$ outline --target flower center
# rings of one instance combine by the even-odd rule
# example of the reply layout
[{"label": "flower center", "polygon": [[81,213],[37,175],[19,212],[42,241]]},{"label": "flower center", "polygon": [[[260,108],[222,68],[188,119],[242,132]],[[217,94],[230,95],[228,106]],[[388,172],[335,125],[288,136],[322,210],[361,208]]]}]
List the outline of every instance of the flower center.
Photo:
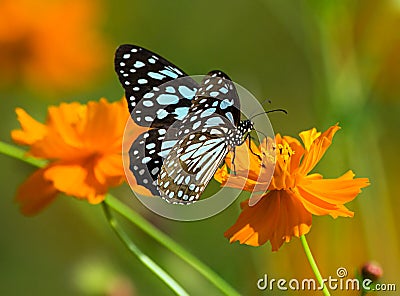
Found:
[{"label": "flower center", "polygon": [[285,144],[278,144],[277,147],[278,148],[277,150],[280,156],[283,160],[285,163],[289,161],[291,156],[295,153],[287,143],[283,143]]}]

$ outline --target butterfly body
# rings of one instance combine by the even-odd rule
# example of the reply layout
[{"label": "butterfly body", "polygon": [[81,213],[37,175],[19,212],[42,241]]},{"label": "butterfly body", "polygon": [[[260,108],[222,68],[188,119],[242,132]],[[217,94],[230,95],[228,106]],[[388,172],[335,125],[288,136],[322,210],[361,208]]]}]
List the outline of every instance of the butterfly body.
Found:
[{"label": "butterfly body", "polygon": [[129,152],[130,163],[129,168],[135,177],[138,184],[147,188],[155,195],[159,195],[168,202],[184,204],[191,203],[198,200],[217,169],[229,151],[234,151],[236,146],[243,144],[253,127],[252,121],[248,120],[240,121],[240,103],[234,84],[226,74],[221,71],[210,71],[199,84],[180,69],[156,54],[143,48],[132,45],[122,45],[117,50],[115,57],[115,68],[120,81],[124,88],[132,118],[136,124],[149,127],[148,131],[142,134],[133,142]]}]

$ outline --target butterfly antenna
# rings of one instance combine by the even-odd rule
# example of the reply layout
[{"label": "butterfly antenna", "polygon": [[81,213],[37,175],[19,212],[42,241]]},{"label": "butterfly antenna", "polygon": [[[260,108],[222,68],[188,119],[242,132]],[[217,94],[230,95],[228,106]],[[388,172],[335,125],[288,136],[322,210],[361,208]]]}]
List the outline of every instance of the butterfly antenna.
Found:
[{"label": "butterfly antenna", "polygon": [[250,120],[257,116],[270,113],[277,112],[282,112],[286,114],[288,114],[288,113],[285,109],[281,109],[279,108],[277,109],[270,110],[260,113],[259,113],[250,117]]},{"label": "butterfly antenna", "polygon": [[[270,99],[266,98],[268,99],[266,99],[261,103],[261,107],[262,106],[267,103],[271,104],[272,103]],[[256,111],[252,112],[252,115],[250,115],[250,118],[252,118],[253,114],[258,110],[254,110]]]}]

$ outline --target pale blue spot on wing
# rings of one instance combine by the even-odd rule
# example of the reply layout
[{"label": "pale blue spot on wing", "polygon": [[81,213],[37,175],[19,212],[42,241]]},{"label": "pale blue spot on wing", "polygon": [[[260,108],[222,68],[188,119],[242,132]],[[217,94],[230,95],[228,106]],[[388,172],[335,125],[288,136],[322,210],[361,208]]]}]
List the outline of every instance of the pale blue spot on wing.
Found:
[{"label": "pale blue spot on wing", "polygon": [[230,101],[226,99],[224,99],[221,103],[220,105],[221,109],[225,109],[233,105],[233,101],[234,100]]},{"label": "pale blue spot on wing", "polygon": [[154,72],[149,72],[148,75],[149,76],[154,79],[161,80],[167,76],[164,76],[164,75]]},{"label": "pale blue spot on wing", "polygon": [[161,150],[164,150],[172,147],[176,144],[177,140],[170,140],[166,141],[163,141],[161,145]]},{"label": "pale blue spot on wing", "polygon": [[161,151],[157,154],[160,156],[164,158],[166,158],[170,152],[172,147],[177,143],[177,140],[170,140],[166,141],[163,141],[161,145]]},{"label": "pale blue spot on wing", "polygon": [[145,99],[152,98],[154,95],[154,93],[150,92],[148,93],[147,93],[142,97]]},{"label": "pale blue spot on wing", "polygon": [[214,117],[207,119],[207,121],[205,123],[205,127],[209,127],[213,126],[224,125],[224,122],[222,118],[218,117]]},{"label": "pale blue spot on wing", "polygon": [[149,58],[148,61],[149,63],[153,64],[157,61],[153,58]]},{"label": "pale blue spot on wing", "polygon": [[198,148],[203,144],[201,142],[199,143],[192,144],[187,148],[186,152],[189,152]]},{"label": "pale blue spot on wing", "polygon": [[204,154],[211,150],[214,150],[214,147],[219,144],[216,143],[215,145],[209,145],[205,146],[205,145],[203,146],[198,149],[197,150],[192,156],[194,158],[195,158]]},{"label": "pale blue spot on wing", "polygon": [[157,116],[158,119],[162,119],[166,117],[169,113],[164,109],[160,109],[156,112]]},{"label": "pale blue spot on wing", "polygon": [[142,159],[142,163],[144,164],[148,163],[151,159],[151,157],[146,157]]},{"label": "pale blue spot on wing", "polygon": [[225,114],[228,119],[234,124],[234,120],[233,116],[231,112],[228,112]]},{"label": "pale blue spot on wing", "polygon": [[175,104],[179,102],[179,97],[175,95],[167,94],[162,94],[158,96],[156,100],[160,105],[168,105]]},{"label": "pale blue spot on wing", "polygon": [[146,107],[152,107],[154,104],[152,101],[146,100],[144,102],[143,100],[143,105]]},{"label": "pale blue spot on wing", "polygon": [[221,87],[219,90],[220,92],[224,94],[228,93],[228,89],[225,87]]},{"label": "pale blue spot on wing", "polygon": [[172,86],[167,86],[165,90],[166,90],[167,93],[175,93],[176,91],[174,87]]},{"label": "pale blue spot on wing", "polygon": [[196,92],[196,89],[191,89],[186,86],[181,85],[178,89],[179,93],[185,98],[188,99],[192,99],[194,96]]},{"label": "pale blue spot on wing", "polygon": [[202,118],[210,116],[215,113],[216,109],[217,108],[210,108],[206,110],[201,113],[200,116]]},{"label": "pale blue spot on wing", "polygon": [[210,96],[215,97],[217,97],[219,93],[220,92],[214,91],[210,93]]},{"label": "pale blue spot on wing", "polygon": [[197,122],[193,124],[192,128],[194,129],[192,130],[195,130],[199,128],[201,124],[201,121],[197,121]]},{"label": "pale blue spot on wing", "polygon": [[158,153],[159,156],[163,158],[166,158],[168,155],[171,149],[166,149],[168,150],[163,150]]},{"label": "pale blue spot on wing", "polygon": [[176,108],[174,113],[178,116],[174,117],[179,120],[181,120],[188,114],[189,108],[190,107],[178,107],[180,108]]},{"label": "pale blue spot on wing", "polygon": [[146,145],[147,150],[148,149],[152,149],[155,148],[156,144],[155,146],[155,143],[150,143]]},{"label": "pale blue spot on wing", "polygon": [[169,70],[166,69],[162,70],[159,72],[174,79],[178,77],[178,74],[175,73]]},{"label": "pale blue spot on wing", "polygon": [[132,65],[136,68],[140,68],[146,65],[144,63],[140,61],[136,61],[134,65]]}]

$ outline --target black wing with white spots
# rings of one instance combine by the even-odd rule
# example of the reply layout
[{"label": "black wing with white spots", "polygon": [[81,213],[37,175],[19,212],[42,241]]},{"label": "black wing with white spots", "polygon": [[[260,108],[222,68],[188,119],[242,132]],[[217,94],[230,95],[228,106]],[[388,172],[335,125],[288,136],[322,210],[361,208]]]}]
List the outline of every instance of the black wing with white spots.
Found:
[{"label": "black wing with white spots", "polygon": [[[193,103],[191,110],[195,111],[198,109],[204,109],[211,113],[211,111],[207,108],[215,108],[215,113],[220,115],[229,119],[234,126],[238,126],[240,119],[240,103],[238,94],[235,86],[227,74],[219,70],[215,70],[208,73],[203,79],[201,86],[198,90],[192,103]],[[209,102],[208,98],[212,98],[212,103]]]},{"label": "black wing with white spots", "polygon": [[148,50],[138,46],[132,45],[122,45],[116,50],[114,63],[115,69],[121,83],[125,90],[125,95],[128,102],[129,110],[134,121],[141,126],[164,127],[168,124],[172,124],[175,120],[181,120],[187,113],[198,87],[197,83],[180,69],[160,56]]},{"label": "black wing with white spots", "polygon": [[238,95],[234,85],[227,75],[220,71],[212,71],[205,77],[200,85],[185,74],[182,70],[158,55],[141,47],[132,45],[121,45],[117,50],[115,56],[115,70],[124,89],[132,119],[140,126],[150,127],[148,131],[140,135],[132,144],[129,151],[130,162],[129,167],[135,177],[138,184],[147,188],[155,195],[160,195],[166,200],[179,203],[190,203],[198,199],[229,150],[234,150],[235,146],[242,144],[244,135],[253,127],[246,121],[240,122],[240,108]]},{"label": "black wing with white spots", "polygon": [[150,129],[146,132],[141,134],[135,140],[129,150],[129,159],[130,161],[129,168],[135,177],[138,185],[141,185],[149,189],[152,194],[159,195],[156,185],[156,181],[162,166],[164,158],[168,155],[172,147],[176,144],[177,140],[165,140],[166,129]]},{"label": "black wing with white spots", "polygon": [[237,91],[233,83],[227,75],[221,71],[210,71],[203,79],[192,102],[189,113],[182,121],[182,126],[187,127],[178,131],[179,138],[192,132],[206,127],[221,126],[225,126],[229,125],[229,128],[235,128],[240,123],[240,103]]}]

